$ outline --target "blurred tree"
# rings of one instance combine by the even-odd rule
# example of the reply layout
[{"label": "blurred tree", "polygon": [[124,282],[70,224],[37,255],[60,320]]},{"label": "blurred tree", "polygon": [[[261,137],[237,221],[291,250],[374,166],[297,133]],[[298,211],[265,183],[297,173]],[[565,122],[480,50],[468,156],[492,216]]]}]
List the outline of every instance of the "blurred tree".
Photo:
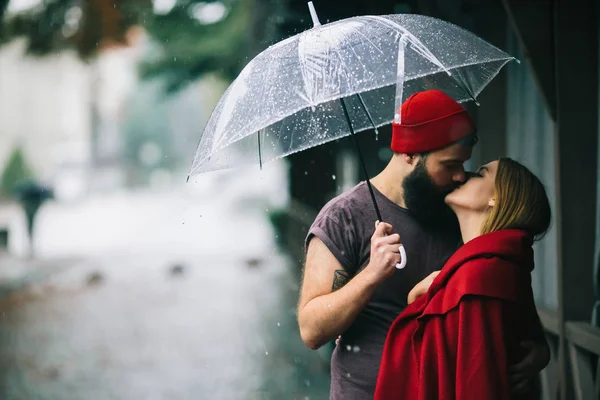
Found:
[{"label": "blurred tree", "polygon": [[[82,59],[89,59],[103,48],[129,44],[139,28],[143,27],[150,37],[156,51],[140,68],[144,78],[165,77],[169,91],[175,90],[209,72],[216,72],[227,80],[232,80],[242,68],[251,48],[252,32],[257,30],[252,26],[256,21],[254,8],[263,9],[265,1],[252,0],[102,0],[42,0],[40,5],[24,12],[6,16],[0,30],[0,44],[19,36],[27,37],[29,53],[41,56],[74,47]],[[6,10],[8,0],[0,0],[0,14]]]},{"label": "blurred tree", "polygon": [[167,81],[167,86],[170,91],[177,90],[187,83],[193,81],[208,72],[215,72],[228,81],[233,80],[241,70],[249,56],[250,35],[247,34],[252,28],[253,4],[259,0],[200,1],[192,0],[179,0],[169,12],[162,15],[156,15],[144,24],[151,37],[161,45],[160,54],[142,64],[142,76],[148,78],[163,76]]},{"label": "blurred tree", "polygon": [[130,29],[140,23],[152,10],[152,0],[42,0],[39,5],[29,10],[12,15],[5,16],[0,35],[0,41],[6,42],[17,36],[26,36],[29,41],[28,49],[30,53],[43,56],[67,48],[75,48],[84,60],[96,54],[98,50],[105,46],[118,45],[126,45],[129,39],[128,34]]},{"label": "blurred tree", "polygon": [[10,0],[0,0],[0,27],[1,29],[4,14],[8,6],[8,4]]},{"label": "blurred tree", "polygon": [[22,150],[20,147],[16,147],[13,151],[0,177],[0,196],[4,196],[8,197],[13,195],[16,187],[22,181],[33,178],[34,175],[31,168],[27,164]]}]

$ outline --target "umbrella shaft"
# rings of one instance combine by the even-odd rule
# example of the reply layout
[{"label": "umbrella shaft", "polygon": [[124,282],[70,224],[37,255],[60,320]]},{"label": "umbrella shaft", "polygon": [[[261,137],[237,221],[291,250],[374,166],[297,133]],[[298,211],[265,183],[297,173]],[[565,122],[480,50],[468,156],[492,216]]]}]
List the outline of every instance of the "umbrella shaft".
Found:
[{"label": "umbrella shaft", "polygon": [[364,159],[359,145],[358,140],[355,134],[347,108],[344,99],[340,99],[343,111],[345,116],[348,123],[350,132],[356,146],[360,161],[366,178],[366,182],[370,193],[375,210],[377,215],[378,221],[383,222],[375,197],[374,193]]}]

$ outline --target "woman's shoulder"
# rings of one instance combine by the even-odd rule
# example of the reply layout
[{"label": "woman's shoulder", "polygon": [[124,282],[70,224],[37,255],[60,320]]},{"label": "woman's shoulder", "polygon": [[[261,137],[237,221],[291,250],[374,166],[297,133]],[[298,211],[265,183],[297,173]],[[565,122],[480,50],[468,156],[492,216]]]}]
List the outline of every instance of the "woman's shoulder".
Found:
[{"label": "woman's shoulder", "polygon": [[462,300],[475,297],[496,299],[513,302],[517,302],[523,299],[527,292],[525,288],[531,284],[529,275],[523,273],[523,268],[511,262],[495,257],[484,257],[468,260],[458,267],[450,277],[446,276],[446,282],[434,293],[429,296],[422,315],[442,315],[459,306]]},{"label": "woman's shoulder", "polygon": [[493,297],[506,300],[518,301],[522,294],[524,288],[530,286],[531,280],[529,271],[526,267],[512,261],[506,260],[497,256],[488,257],[484,256],[471,259],[459,266],[448,280],[446,284],[446,291],[456,292],[461,295],[475,295]]}]

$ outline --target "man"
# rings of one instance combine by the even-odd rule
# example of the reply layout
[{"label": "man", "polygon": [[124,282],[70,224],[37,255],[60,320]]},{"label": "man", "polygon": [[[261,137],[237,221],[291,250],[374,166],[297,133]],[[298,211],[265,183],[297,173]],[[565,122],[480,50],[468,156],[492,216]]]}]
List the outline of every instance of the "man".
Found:
[{"label": "man", "polygon": [[[444,196],[466,180],[463,164],[469,159],[477,138],[474,125],[464,108],[442,92],[431,90],[414,94],[401,107],[402,124],[393,124],[391,148],[394,154],[385,169],[370,181],[384,222],[376,224],[376,215],[366,183],[362,182],[325,205],[310,228],[306,241],[306,262],[298,309],[298,321],[302,339],[313,350],[341,335],[331,359],[331,399],[368,399],[373,397],[384,342],[391,323],[406,306],[409,293],[421,280],[420,291],[426,290],[427,275],[433,276],[461,244],[460,233],[455,217],[444,202]],[[536,314],[535,338],[538,343],[510,377],[519,381],[515,388],[519,390],[524,378],[533,378],[548,362],[549,352]],[[401,261],[399,245],[404,245],[407,256],[407,266],[399,271],[395,265]]]}]

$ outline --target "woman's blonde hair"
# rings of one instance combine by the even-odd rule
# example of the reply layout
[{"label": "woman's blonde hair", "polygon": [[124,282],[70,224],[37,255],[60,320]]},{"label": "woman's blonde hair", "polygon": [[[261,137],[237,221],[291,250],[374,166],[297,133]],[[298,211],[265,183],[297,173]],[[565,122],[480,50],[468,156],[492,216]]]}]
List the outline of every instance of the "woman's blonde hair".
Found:
[{"label": "woman's blonde hair", "polygon": [[495,204],[482,227],[482,234],[488,233],[505,229],[521,229],[526,231],[536,240],[543,238],[549,229],[551,220],[551,211],[549,201],[544,186],[536,176],[523,165],[509,158],[500,158],[495,179]]}]

